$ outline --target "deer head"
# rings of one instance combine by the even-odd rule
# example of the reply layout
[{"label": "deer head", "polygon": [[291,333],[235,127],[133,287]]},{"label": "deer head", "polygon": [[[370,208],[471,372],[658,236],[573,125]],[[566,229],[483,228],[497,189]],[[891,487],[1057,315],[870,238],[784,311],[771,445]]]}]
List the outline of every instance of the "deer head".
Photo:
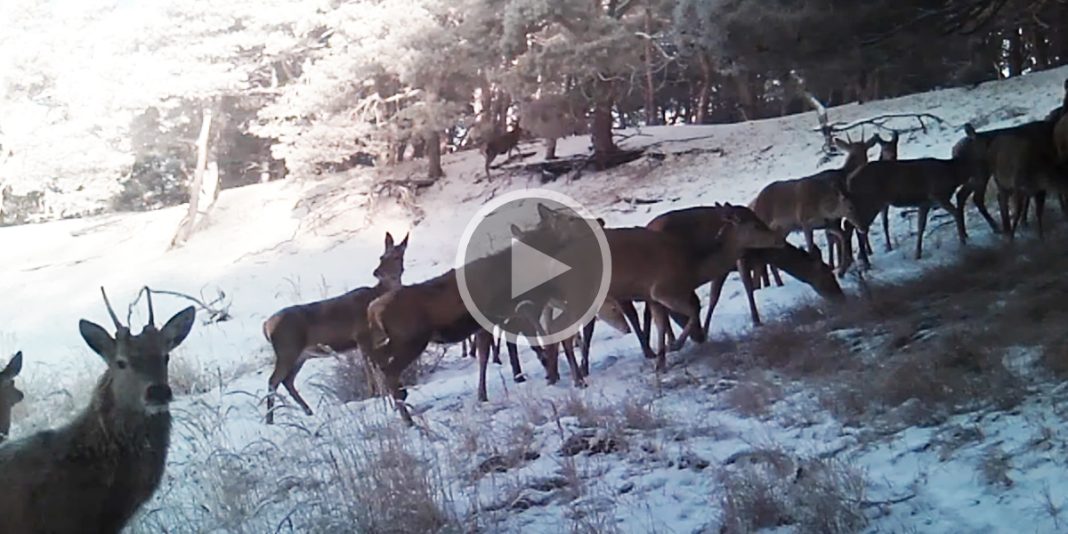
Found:
[{"label": "deer head", "polygon": [[874,136],[880,147],[880,160],[888,161],[889,160],[896,160],[898,156],[898,151],[899,135],[897,131],[893,131],[890,140],[885,140],[879,135]]},{"label": "deer head", "polygon": [[168,381],[169,353],[182,343],[191,330],[196,311],[191,305],[171,317],[162,328],[155,327],[150,288],[145,287],[148,312],[148,321],[139,334],[133,335],[128,327],[123,325],[112,308],[103,287],[101,287],[104,302],[117,330],[114,337],[102,327],[85,319],[79,320],[79,329],[82,337],[91,349],[103,358],[108,367],[107,374],[111,375],[106,387],[116,408],[125,412],[151,415],[166,412],[173,397]]},{"label": "deer head", "polygon": [[743,206],[734,206],[728,203],[721,205],[717,204],[714,206],[728,209],[722,217],[724,223],[717,233],[717,239],[726,241],[733,240],[740,248],[779,248],[784,247],[786,243],[781,234],[770,229],[754,212]]},{"label": "deer head", "polygon": [[846,152],[847,156],[846,160],[843,166],[844,169],[851,170],[860,167],[868,162],[867,151],[878,143],[879,135],[874,135],[866,141],[862,138],[858,141],[852,141],[848,134],[846,139],[836,138],[834,140],[835,146]]},{"label": "deer head", "polygon": [[380,262],[377,268],[373,271],[373,275],[381,283],[390,287],[399,287],[404,269],[404,257],[410,233],[406,233],[404,238],[399,245],[395,245],[393,236],[386,231],[384,247],[384,251],[380,258]]}]

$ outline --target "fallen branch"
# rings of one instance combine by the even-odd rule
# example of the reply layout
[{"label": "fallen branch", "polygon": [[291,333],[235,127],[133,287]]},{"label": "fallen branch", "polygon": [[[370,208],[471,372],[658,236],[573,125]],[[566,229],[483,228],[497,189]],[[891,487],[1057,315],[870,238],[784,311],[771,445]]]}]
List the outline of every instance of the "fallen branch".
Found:
[{"label": "fallen branch", "polygon": [[[179,292],[164,290],[151,289],[152,293],[173,296],[188,300],[194,303],[201,309],[208,313],[208,318],[204,320],[204,324],[209,324],[223,322],[232,319],[229,309],[231,304],[227,299],[225,294],[221,289],[217,289],[217,294],[216,298],[208,302],[202,297],[201,299]],[[134,301],[129,306],[127,320],[128,322],[134,306],[139,302],[145,290],[142,290]]]},{"label": "fallen branch", "polygon": [[857,502],[861,507],[865,508],[898,504],[909,501],[917,496],[917,494],[913,493],[901,497],[885,500],[876,501],[866,500],[861,500]]},{"label": "fallen branch", "polygon": [[[837,122],[828,124],[830,133],[843,132],[865,125],[869,124],[886,131],[901,133],[906,133],[917,131],[927,132],[928,126],[924,121],[925,119],[936,123],[941,127],[953,127],[949,122],[936,115],[925,112],[919,113],[890,113],[846,123]],[[910,128],[893,128],[886,126],[887,122],[893,119],[901,119],[903,118],[915,118],[919,125],[918,127]],[[822,127],[813,129],[813,131],[824,131]]]}]

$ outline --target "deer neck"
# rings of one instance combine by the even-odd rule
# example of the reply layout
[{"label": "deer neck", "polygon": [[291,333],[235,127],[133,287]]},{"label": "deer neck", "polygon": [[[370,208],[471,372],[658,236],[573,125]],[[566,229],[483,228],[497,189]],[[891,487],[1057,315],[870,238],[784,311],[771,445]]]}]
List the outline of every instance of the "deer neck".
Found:
[{"label": "deer neck", "polygon": [[719,247],[698,256],[697,261],[697,275],[702,284],[718,278],[731,270],[744,250],[734,235],[730,234],[722,239]]},{"label": "deer neck", "polygon": [[378,279],[378,283],[376,284],[375,289],[380,293],[391,291],[398,289],[400,289],[403,285],[400,279]]},{"label": "deer neck", "polygon": [[169,444],[172,419],[169,410],[150,415],[143,412],[122,409],[115,403],[111,389],[111,371],[105,373],[98,383],[90,404],[73,424],[76,429],[82,449],[81,453],[92,456],[120,454],[154,459],[161,473]]}]

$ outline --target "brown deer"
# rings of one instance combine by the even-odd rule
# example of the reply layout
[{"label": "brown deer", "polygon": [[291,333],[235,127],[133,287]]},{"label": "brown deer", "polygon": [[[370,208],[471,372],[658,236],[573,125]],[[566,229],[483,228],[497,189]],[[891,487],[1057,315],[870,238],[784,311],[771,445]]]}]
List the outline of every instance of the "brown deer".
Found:
[{"label": "brown deer", "polygon": [[[409,425],[414,423],[404,402],[407,394],[400,381],[400,373],[419,357],[431,341],[446,344],[457,343],[475,333],[479,364],[478,400],[487,401],[486,368],[493,334],[484,330],[467,309],[460,294],[456,270],[452,269],[443,274],[417,284],[403,286],[374,299],[367,307],[371,338],[360,343],[361,351],[371,355],[372,360],[382,373],[402,419]],[[572,225],[585,223],[539,204],[537,208],[540,221],[534,230],[523,232],[514,227],[512,232],[545,253],[553,253],[550,243],[566,243]],[[472,271],[508,272],[511,251],[507,249],[471,262],[463,267]],[[510,288],[507,277],[485,280],[485,290],[509,296]],[[578,370],[577,362],[571,362],[576,387],[584,385]],[[499,321],[507,318],[492,318]]]},{"label": "brown deer", "polygon": [[6,366],[0,373],[0,442],[4,441],[9,434],[11,421],[11,412],[14,406],[24,399],[24,395],[16,386],[14,381],[21,371],[22,363],[22,353],[20,350],[11,358]]},{"label": "brown deer", "polygon": [[484,146],[485,170],[487,178],[490,176],[490,165],[497,156],[503,154],[510,158],[512,151],[517,149],[517,146],[523,131],[517,120],[513,125],[511,130],[491,137]]},{"label": "brown deer", "polygon": [[[867,141],[835,140],[836,145],[848,153],[843,168],[826,170],[804,178],[775,181],[765,186],[748,207],[773,230],[780,232],[783,237],[796,230],[803,230],[807,249],[811,254],[822,255],[814,243],[813,230],[824,227],[829,241],[834,237],[839,247],[839,274],[844,274],[852,258],[849,245],[844,239],[842,228],[842,219],[855,220],[855,214],[846,189],[846,178],[849,173],[867,163],[867,151],[877,142],[874,136]],[[781,283],[781,278],[773,268],[777,283]],[[766,272],[766,266],[759,266],[758,272]]]},{"label": "brown deer", "polygon": [[[993,157],[989,152],[994,139],[1005,136],[1026,139],[1043,158],[1056,158],[1056,149],[1053,143],[1053,123],[1039,120],[1029,122],[1014,126],[979,132],[969,123],[964,126],[966,136],[955,144],[952,151],[953,159],[962,158],[970,160],[974,169],[968,180],[956,195],[956,204],[961,210],[970,196],[974,205],[994,233],[1001,233],[1002,229],[994,220],[985,206],[985,196],[988,183],[993,171],[992,165]],[[1018,144],[1019,142],[1010,141],[1009,144]]]},{"label": "brown deer", "polygon": [[[661,371],[666,368],[666,351],[670,343],[675,351],[688,336],[699,342],[704,342],[705,334],[700,321],[700,304],[695,289],[733,269],[745,249],[782,247],[786,244],[779,233],[771,230],[748,208],[726,204],[708,207],[721,224],[717,232],[694,243],[675,234],[648,227],[606,228],[605,233],[612,256],[612,273],[608,297],[618,305],[637,337],[646,358],[656,358],[656,370]],[[660,332],[657,351],[653,351],[632,304],[636,300],[644,301]],[[667,320],[669,313],[685,325],[675,344],[669,342]],[[583,369],[588,370],[589,349],[584,340]],[[593,328],[591,322],[584,327],[583,339],[590,340]]]},{"label": "brown deer", "polygon": [[[1055,150],[1051,150],[1053,142],[1052,125],[1047,129],[1049,137],[1021,135],[1000,135],[986,141],[984,152],[998,188],[998,202],[1003,226],[1010,241],[1014,239],[1017,226],[1024,215],[1027,204],[1033,198],[1035,203],[1038,237],[1043,239],[1043,215],[1045,198],[1048,191],[1063,194],[1068,191],[1062,171],[1058,165]],[[968,124],[966,131],[971,140],[981,143],[979,135]],[[1015,213],[1011,221],[1009,215],[1009,200],[1014,202]]]},{"label": "brown deer", "polygon": [[174,315],[158,330],[155,325],[150,290],[146,287],[149,321],[139,334],[134,335],[119,320],[102,289],[106,306],[116,328],[114,337],[100,326],[83,319],[78,323],[81,336],[91,349],[103,359],[108,367],[97,384],[88,406],[67,425],[0,445],[0,487],[6,488],[0,503],[0,531],[9,534],[48,533],[52,534],[101,533],[119,533],[142,504],[158,489],[164,472],[170,438],[171,418],[169,407],[172,397],[167,368],[170,353],[187,337],[193,325],[195,310],[191,305]]},{"label": "brown deer", "polygon": [[[876,215],[889,207],[918,207],[918,230],[915,258],[922,258],[922,243],[929,211],[937,204],[953,216],[957,227],[959,241],[963,246],[967,241],[962,209],[952,203],[953,194],[974,174],[971,162],[962,158],[947,159],[919,158],[920,159],[880,161],[872,162],[855,171],[848,179],[849,192],[862,224],[870,225]],[[870,265],[866,251],[861,249],[861,262],[866,268]],[[847,239],[849,233],[853,228],[847,228]]]},{"label": "brown deer", "polygon": [[408,234],[399,244],[395,244],[393,236],[386,231],[383,255],[372,275],[379,281],[374,287],[361,287],[333,298],[285,307],[271,315],[263,324],[263,331],[275,354],[274,369],[268,380],[268,388],[266,424],[273,424],[276,390],[281,383],[308,416],[313,411],[295,388],[295,379],[305,362],[307,351],[325,346],[339,352],[358,348],[357,338],[368,334],[366,311],[369,302],[390,290],[400,287],[404,268],[404,256],[408,243]]}]

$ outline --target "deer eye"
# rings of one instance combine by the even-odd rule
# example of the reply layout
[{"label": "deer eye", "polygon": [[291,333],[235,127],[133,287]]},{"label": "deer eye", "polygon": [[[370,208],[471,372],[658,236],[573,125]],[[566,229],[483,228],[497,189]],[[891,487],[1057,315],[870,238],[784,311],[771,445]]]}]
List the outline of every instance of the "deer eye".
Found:
[{"label": "deer eye", "polygon": [[117,360],[116,362],[116,366],[121,370],[126,369],[128,363],[124,360]]}]

